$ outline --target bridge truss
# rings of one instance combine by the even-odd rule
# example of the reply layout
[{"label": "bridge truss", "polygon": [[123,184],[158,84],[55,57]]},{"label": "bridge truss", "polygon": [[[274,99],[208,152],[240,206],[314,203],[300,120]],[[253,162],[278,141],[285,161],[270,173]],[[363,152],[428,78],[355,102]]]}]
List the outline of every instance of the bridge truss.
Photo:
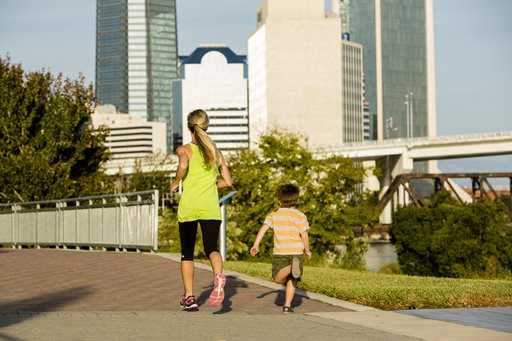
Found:
[{"label": "bridge truss", "polygon": [[[394,211],[400,205],[412,203],[419,207],[425,206],[427,197],[434,193],[438,193],[443,189],[448,190],[460,203],[468,202],[462,195],[467,193],[461,193],[454,184],[454,179],[469,179],[471,186],[471,201],[474,202],[480,198],[486,198],[492,200],[498,199],[502,194],[493,187],[489,181],[492,178],[507,178],[509,182],[508,196],[509,216],[512,220],[512,173],[448,173],[440,174],[418,173],[413,173],[409,174],[402,174],[395,177],[388,188],[379,201],[379,207],[382,211],[390,202]],[[419,191],[417,183],[422,180],[431,184],[433,190],[426,194]]]}]

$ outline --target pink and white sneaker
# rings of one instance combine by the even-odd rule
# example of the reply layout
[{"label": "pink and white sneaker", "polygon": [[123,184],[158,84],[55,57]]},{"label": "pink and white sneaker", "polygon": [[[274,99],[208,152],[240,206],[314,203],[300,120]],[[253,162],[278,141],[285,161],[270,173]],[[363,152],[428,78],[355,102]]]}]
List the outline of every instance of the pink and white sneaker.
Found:
[{"label": "pink and white sneaker", "polygon": [[220,273],[215,276],[213,284],[213,290],[210,295],[209,300],[209,304],[213,306],[219,306],[222,302],[224,299],[225,294],[224,291],[224,287],[226,283],[226,278],[224,274]]},{"label": "pink and white sneaker", "polygon": [[186,296],[184,295],[180,302],[180,307],[183,308],[188,311],[197,311],[198,309],[198,307],[195,296],[194,295]]}]

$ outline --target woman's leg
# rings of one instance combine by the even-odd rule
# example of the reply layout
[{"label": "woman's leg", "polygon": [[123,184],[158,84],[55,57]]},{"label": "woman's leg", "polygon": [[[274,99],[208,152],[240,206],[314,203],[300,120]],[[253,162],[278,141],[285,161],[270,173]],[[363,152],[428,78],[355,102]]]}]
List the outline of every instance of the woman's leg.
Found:
[{"label": "woman's leg", "polygon": [[218,243],[220,227],[221,221],[217,220],[200,220],[200,224],[202,232],[203,238],[203,242],[205,253],[208,257],[211,263],[214,278],[218,274],[222,273],[222,258],[218,249]]},{"label": "woman's leg", "polygon": [[222,273],[222,258],[219,252],[217,251],[213,251],[215,252],[210,253],[209,259],[211,263],[213,274],[214,276],[220,273]]},{"label": "woman's leg", "polygon": [[194,253],[195,243],[197,232],[197,220],[192,222],[179,222],[179,229],[181,248],[181,272],[184,290],[184,295],[187,296],[193,295],[194,273],[194,264],[193,257]]},{"label": "woman's leg", "polygon": [[218,242],[220,225],[221,222],[217,220],[201,220],[200,223],[203,235],[203,242],[206,254],[210,260],[213,272],[213,289],[209,297],[209,301],[210,305],[216,306],[221,305],[225,297],[224,288],[226,282],[226,278],[222,273],[222,258],[217,246]]}]

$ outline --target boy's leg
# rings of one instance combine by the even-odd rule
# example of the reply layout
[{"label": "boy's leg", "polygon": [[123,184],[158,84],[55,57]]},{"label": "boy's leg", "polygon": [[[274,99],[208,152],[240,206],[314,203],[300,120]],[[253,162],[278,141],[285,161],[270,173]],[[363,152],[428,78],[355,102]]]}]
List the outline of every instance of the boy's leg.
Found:
[{"label": "boy's leg", "polygon": [[287,278],[291,273],[291,266],[289,265],[280,269],[275,276],[275,282],[281,284],[286,284],[285,282]]},{"label": "boy's leg", "polygon": [[291,305],[295,292],[295,281],[292,279],[288,279],[287,283],[286,284],[286,291],[284,307],[291,307]]},{"label": "boy's leg", "polygon": [[288,313],[293,313],[293,309],[291,307],[292,301],[295,293],[296,281],[298,280],[292,277],[292,270],[294,256],[287,256],[273,255],[272,259],[273,275],[275,282],[285,285],[285,302],[283,308],[283,312]]}]

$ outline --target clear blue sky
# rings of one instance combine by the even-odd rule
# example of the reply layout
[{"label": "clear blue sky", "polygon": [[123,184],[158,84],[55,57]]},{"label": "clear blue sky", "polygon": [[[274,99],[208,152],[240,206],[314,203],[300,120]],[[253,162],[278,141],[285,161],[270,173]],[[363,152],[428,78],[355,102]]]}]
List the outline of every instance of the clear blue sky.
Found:
[{"label": "clear blue sky", "polygon": [[[449,135],[485,132],[512,131],[512,108],[510,101],[512,94],[512,39],[511,0],[434,0],[437,103],[437,123],[438,135]],[[76,78],[81,71],[89,82],[94,82],[95,64],[95,0],[0,0],[0,56],[9,54],[14,62],[21,62],[26,70],[40,70],[44,67],[54,73],[62,72],[66,77]],[[224,43],[238,53],[244,55],[247,51],[247,39],[255,26],[256,8],[261,0],[177,0],[179,54],[190,54],[199,43]],[[441,169],[446,172],[467,171],[512,171],[512,156],[444,161],[440,162]]]}]

